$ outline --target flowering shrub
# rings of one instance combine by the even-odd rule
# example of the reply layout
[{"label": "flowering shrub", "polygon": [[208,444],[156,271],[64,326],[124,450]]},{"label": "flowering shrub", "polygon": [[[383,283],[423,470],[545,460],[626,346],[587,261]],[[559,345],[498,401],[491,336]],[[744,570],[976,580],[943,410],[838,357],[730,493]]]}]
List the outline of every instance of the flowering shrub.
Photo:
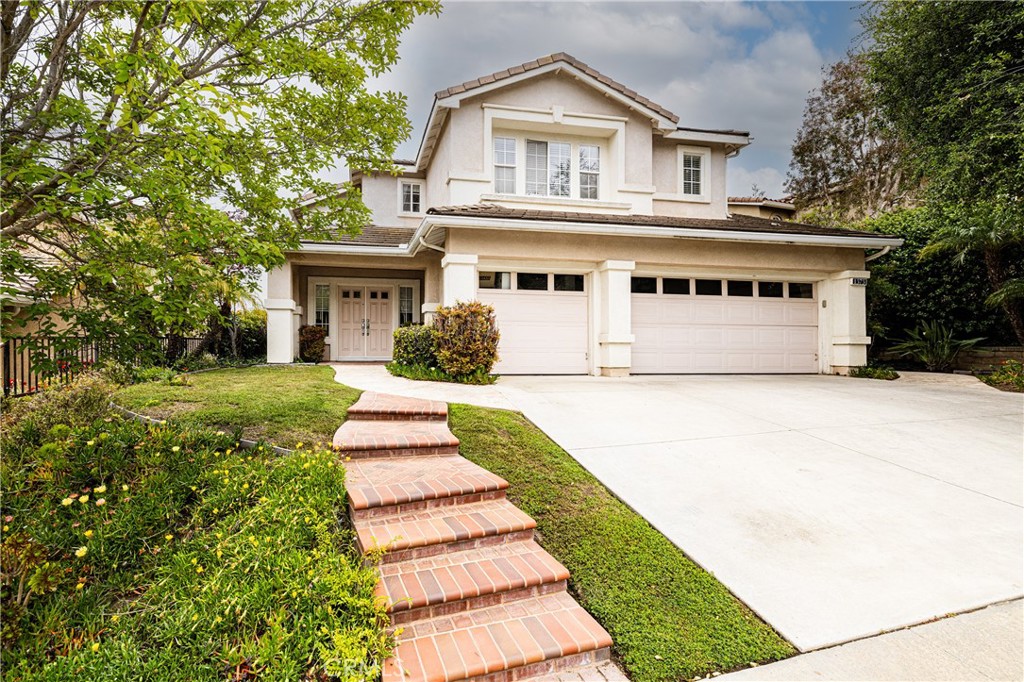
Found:
[{"label": "flowering shrub", "polygon": [[52,391],[25,401],[16,420],[5,419],[0,433],[3,531],[0,601],[3,614],[1,663],[5,679],[148,680],[245,679],[249,670],[260,670],[260,679],[319,679],[331,675],[350,680],[379,675],[379,663],[389,652],[385,613],[374,599],[375,573],[356,557],[351,536],[336,521],[345,508],[344,471],[331,452],[304,449],[280,457],[267,447],[241,451],[231,435],[209,430],[187,430],[164,424],[145,425],[105,412],[86,422],[84,415],[92,410],[91,391],[68,392],[84,396],[82,417],[68,424],[52,423]]},{"label": "flowering shrub", "polygon": [[300,359],[304,362],[322,362],[325,349],[325,340],[327,333],[327,329],[311,325],[304,325],[299,328],[299,353]]},{"label": "flowering shrub", "polygon": [[990,385],[1004,390],[1016,392],[1024,392],[1024,363],[1012,359],[1004,362],[1000,367],[990,374],[981,376],[981,380]]},{"label": "flowering shrub", "polygon": [[493,308],[477,301],[459,303],[450,307],[441,307],[437,309],[435,320],[437,332],[437,355],[439,368],[455,377],[489,373],[498,358],[497,348],[500,335],[495,321]]},{"label": "flowering shrub", "polygon": [[394,342],[393,361],[401,365],[433,367],[437,367],[437,332],[434,327],[427,325],[416,325],[398,328],[394,332]]}]

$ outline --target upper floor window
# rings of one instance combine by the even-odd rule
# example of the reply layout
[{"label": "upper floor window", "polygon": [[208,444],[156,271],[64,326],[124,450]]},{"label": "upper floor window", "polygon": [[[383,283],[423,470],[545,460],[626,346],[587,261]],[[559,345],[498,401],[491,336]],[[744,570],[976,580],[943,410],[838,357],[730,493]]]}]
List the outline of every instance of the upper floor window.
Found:
[{"label": "upper floor window", "polygon": [[516,138],[502,137],[494,137],[494,172],[495,192],[499,193],[514,194],[516,190]]},{"label": "upper floor window", "polygon": [[400,208],[402,213],[418,213],[422,212],[421,196],[421,183],[411,182],[401,182],[401,204]]},{"label": "upper floor window", "polygon": [[690,198],[704,200],[707,195],[707,176],[709,160],[709,150],[698,148],[683,148],[680,154],[680,168],[681,194]]},{"label": "upper floor window", "polygon": [[493,137],[493,156],[494,188],[496,193],[515,194],[518,190],[530,196],[598,199],[600,194],[601,148],[598,144],[590,144],[553,140],[540,140],[503,136]]}]

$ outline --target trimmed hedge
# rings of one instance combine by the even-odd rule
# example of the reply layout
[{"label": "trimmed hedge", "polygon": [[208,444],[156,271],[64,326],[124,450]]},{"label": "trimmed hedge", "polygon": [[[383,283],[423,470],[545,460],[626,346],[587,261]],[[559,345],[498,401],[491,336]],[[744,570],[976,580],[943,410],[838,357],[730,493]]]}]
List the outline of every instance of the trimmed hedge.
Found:
[{"label": "trimmed hedge", "polygon": [[393,333],[394,341],[393,362],[400,365],[410,366],[437,367],[437,356],[438,334],[434,327],[425,325],[416,325],[398,328]]},{"label": "trimmed hedge", "polygon": [[325,340],[327,333],[327,329],[311,325],[304,325],[299,328],[299,353],[300,359],[304,362],[322,362],[325,349]]},{"label": "trimmed hedge", "polygon": [[489,373],[498,358],[497,349],[500,336],[495,320],[493,308],[477,301],[471,301],[437,309],[435,321],[437,332],[437,357],[439,367],[450,375],[459,376]]}]

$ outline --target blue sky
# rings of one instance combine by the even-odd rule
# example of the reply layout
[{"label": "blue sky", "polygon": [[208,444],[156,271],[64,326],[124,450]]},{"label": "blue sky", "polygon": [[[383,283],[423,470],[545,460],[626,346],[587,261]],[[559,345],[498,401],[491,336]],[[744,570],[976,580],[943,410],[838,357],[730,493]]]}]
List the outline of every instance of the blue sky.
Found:
[{"label": "blue sky", "polygon": [[421,17],[403,38],[400,63],[374,85],[406,93],[414,134],[400,147],[398,157],[414,157],[435,90],[562,50],[679,114],[681,125],[746,129],[756,140],[729,165],[729,194],[748,194],[754,182],[770,196],[782,195],[792,141],[799,126],[807,93],[821,83],[821,68],[843,57],[859,36],[860,3],[842,2],[586,2],[448,2],[439,17]]}]

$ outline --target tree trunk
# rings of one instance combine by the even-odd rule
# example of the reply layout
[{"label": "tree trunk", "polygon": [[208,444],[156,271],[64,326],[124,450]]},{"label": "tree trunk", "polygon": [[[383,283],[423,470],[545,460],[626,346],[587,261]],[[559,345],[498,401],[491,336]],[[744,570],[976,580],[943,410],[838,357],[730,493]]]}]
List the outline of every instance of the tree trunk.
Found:
[{"label": "tree trunk", "polygon": [[[997,247],[989,247],[984,250],[984,259],[991,288],[994,293],[1004,286],[1009,276],[1004,250]],[[1001,306],[1006,314],[1019,344],[1024,345],[1024,300],[1011,298],[1004,301]]]}]

